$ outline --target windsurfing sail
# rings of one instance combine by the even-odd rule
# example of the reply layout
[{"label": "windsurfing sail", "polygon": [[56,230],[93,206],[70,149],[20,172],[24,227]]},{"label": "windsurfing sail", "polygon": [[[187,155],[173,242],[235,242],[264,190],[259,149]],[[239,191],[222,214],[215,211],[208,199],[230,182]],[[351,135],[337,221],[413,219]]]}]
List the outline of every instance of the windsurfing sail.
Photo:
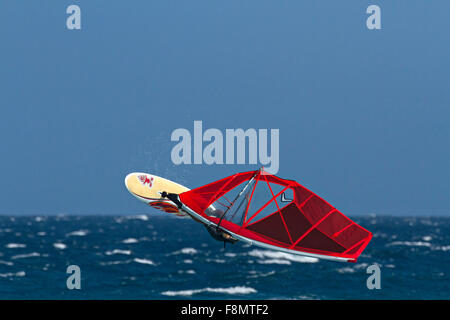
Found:
[{"label": "windsurfing sail", "polygon": [[372,233],[358,225],[316,194],[302,186],[296,181],[283,179],[262,170],[239,173],[198,188],[181,193],[179,197],[184,209],[190,214],[207,224],[221,229],[231,234],[238,239],[263,247],[290,253],[332,260],[355,262],[372,238]]}]

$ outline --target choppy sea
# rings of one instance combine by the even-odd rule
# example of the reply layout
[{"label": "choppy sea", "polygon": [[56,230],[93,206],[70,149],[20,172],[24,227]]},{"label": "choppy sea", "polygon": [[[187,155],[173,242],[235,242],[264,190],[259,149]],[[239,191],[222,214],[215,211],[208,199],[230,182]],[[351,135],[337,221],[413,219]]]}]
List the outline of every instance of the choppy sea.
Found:
[{"label": "choppy sea", "polygon": [[[405,218],[380,216],[352,217],[356,222],[374,233],[373,239],[356,263],[330,262],[272,251],[239,243],[223,248],[223,244],[213,240],[202,226],[192,220],[151,214],[132,216],[49,216],[17,217],[0,216],[0,299],[450,299],[450,218],[413,217]],[[367,266],[378,263],[381,273],[381,289],[368,290],[366,283],[368,277]],[[81,290],[68,290],[66,282],[70,274],[66,273],[68,265],[78,265],[81,272]]]}]

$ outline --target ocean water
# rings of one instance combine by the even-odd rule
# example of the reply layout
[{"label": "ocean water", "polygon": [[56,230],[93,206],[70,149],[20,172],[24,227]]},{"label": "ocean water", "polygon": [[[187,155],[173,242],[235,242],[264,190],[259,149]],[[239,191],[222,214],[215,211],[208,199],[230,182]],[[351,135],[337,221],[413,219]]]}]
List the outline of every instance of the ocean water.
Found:
[{"label": "ocean water", "polygon": [[[353,218],[357,222],[374,233],[373,239],[356,263],[331,262],[281,253],[239,243],[223,248],[223,244],[212,239],[202,225],[191,220],[151,214],[135,216],[51,216],[17,217],[0,216],[0,299],[450,299],[450,218],[415,217],[411,218],[383,217],[374,216]],[[376,262],[381,268],[381,290],[369,290],[366,285],[368,266]],[[81,270],[81,290],[68,290],[66,284],[67,276],[66,270],[69,265],[78,265]]]}]

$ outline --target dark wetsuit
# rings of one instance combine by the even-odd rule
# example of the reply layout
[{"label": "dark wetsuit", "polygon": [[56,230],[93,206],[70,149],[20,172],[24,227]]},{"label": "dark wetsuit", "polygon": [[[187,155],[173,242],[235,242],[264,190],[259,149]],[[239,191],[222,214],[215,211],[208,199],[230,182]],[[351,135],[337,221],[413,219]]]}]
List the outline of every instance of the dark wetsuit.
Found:
[{"label": "dark wetsuit", "polygon": [[221,242],[225,242],[234,243],[238,241],[238,240],[227,234],[219,229],[219,231],[216,226],[209,225],[205,225],[205,226],[207,230],[214,239]]},{"label": "dark wetsuit", "polygon": [[[223,242],[227,242],[234,243],[238,241],[238,240],[234,238],[230,235],[214,226],[205,225],[206,229],[215,240]],[[220,209],[214,209],[214,207],[210,206],[205,212],[207,215],[219,218],[220,219],[224,215],[224,211]]]}]

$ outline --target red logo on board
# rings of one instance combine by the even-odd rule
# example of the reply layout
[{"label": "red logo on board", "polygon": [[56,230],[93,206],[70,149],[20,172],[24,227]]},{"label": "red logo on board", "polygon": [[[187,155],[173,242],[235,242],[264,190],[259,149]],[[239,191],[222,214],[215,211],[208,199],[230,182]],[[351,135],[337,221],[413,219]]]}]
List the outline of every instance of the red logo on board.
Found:
[{"label": "red logo on board", "polygon": [[139,175],[138,177],[141,182],[144,186],[145,186],[147,183],[150,189],[152,186],[152,185],[154,178],[152,177],[147,177],[147,175]]}]

